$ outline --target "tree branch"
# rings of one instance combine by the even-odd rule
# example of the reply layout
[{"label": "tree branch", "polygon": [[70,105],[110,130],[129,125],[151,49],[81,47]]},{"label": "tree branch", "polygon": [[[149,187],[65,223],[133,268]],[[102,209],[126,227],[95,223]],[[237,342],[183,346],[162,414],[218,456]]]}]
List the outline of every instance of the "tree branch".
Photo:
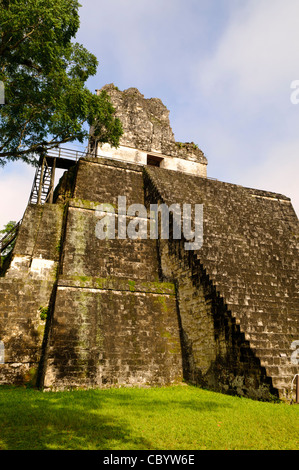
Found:
[{"label": "tree branch", "polygon": [[[4,47],[1,47],[0,50],[0,55],[3,55],[4,51],[8,49],[11,51],[15,49],[23,42],[29,37],[33,34],[36,29],[36,27],[40,24],[40,20],[38,20],[38,21],[35,25],[31,26],[31,31],[23,36],[23,37],[14,44],[12,45],[8,45],[8,44],[12,37],[10,36],[6,44],[4,42]],[[15,30],[12,30],[8,32],[13,32],[21,30],[19,29]]]}]

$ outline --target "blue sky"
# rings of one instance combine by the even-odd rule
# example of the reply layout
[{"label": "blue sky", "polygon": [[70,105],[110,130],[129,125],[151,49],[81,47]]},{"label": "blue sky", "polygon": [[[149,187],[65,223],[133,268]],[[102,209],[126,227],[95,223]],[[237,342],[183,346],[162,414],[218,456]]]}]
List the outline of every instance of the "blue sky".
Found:
[{"label": "blue sky", "polygon": [[[208,176],[240,185],[282,193],[291,197],[295,211],[299,214],[298,172],[299,168],[299,106],[291,103],[291,83],[299,78],[299,0],[150,0],[81,0],[80,16],[81,26],[76,39],[97,56],[99,63],[98,73],[88,81],[87,85],[91,91],[113,82],[121,90],[131,87],[137,87],[146,98],[159,97],[170,111],[170,122],[177,141],[194,142],[203,150],[208,159]],[[34,170],[26,165],[13,163],[0,170],[0,227],[9,220],[17,220],[23,216],[31,189]]]}]

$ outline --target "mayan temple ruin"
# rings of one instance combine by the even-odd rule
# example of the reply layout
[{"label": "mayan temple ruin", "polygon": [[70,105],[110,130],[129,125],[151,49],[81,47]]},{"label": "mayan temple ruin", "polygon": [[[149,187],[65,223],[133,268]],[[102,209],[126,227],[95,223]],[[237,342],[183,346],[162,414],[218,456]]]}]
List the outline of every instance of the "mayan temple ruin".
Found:
[{"label": "mayan temple ruin", "polygon": [[[186,382],[220,392],[266,400],[277,397],[287,401],[295,400],[294,378],[299,372],[299,228],[298,219],[289,198],[283,195],[219,181],[207,176],[207,160],[203,152],[193,143],[176,142],[169,120],[169,112],[159,98],[146,99],[135,87],[122,92],[112,84],[104,86],[125,129],[118,148],[96,142],[91,127],[88,152],[75,158],[63,151],[51,152],[41,160],[33,185],[29,203],[17,231],[13,252],[0,277],[0,336],[4,359],[0,365],[0,384],[31,384],[45,390],[67,390],[75,387],[156,386]],[[180,237],[173,235],[175,227],[174,214],[169,211],[169,237],[162,237],[158,222],[158,237],[150,236],[150,206],[182,207],[186,204],[203,207],[203,234],[201,246],[186,250],[186,237],[181,228]],[[106,216],[115,222],[115,237],[99,236],[102,213],[98,206],[107,207]],[[136,216],[126,209],[130,207],[146,207],[148,213]],[[56,167],[65,170],[55,190],[53,182]],[[136,238],[125,236],[123,226],[136,229]],[[138,237],[138,226],[142,223],[147,229],[146,236]],[[119,200],[127,204],[120,210]]]}]

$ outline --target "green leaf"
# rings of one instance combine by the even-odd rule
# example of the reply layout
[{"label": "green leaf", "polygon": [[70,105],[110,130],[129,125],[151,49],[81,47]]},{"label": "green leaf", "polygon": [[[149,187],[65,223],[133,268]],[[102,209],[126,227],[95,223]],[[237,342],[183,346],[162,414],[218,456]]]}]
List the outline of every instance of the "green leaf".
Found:
[{"label": "green leaf", "polygon": [[96,122],[95,135],[100,142],[107,142],[117,147],[122,133],[121,122],[115,116],[115,111],[107,94],[95,95],[89,91],[85,85],[88,78],[97,73],[98,59],[80,44],[73,41],[80,25],[78,10],[80,5],[77,0],[29,0],[25,2],[18,0],[0,0],[0,79],[5,85],[5,104],[0,106],[0,165],[9,160],[21,159],[28,163],[34,163],[38,161],[40,153],[64,143],[78,140],[82,142],[89,137],[86,125]]}]

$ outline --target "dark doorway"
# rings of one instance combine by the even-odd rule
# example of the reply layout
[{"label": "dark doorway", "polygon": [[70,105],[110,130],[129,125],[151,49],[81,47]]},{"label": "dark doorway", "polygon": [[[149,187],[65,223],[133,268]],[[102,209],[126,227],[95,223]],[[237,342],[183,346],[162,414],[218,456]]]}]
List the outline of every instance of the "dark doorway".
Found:
[{"label": "dark doorway", "polygon": [[161,161],[162,163],[163,158],[152,155],[147,155],[147,165],[158,167],[160,167]]}]

